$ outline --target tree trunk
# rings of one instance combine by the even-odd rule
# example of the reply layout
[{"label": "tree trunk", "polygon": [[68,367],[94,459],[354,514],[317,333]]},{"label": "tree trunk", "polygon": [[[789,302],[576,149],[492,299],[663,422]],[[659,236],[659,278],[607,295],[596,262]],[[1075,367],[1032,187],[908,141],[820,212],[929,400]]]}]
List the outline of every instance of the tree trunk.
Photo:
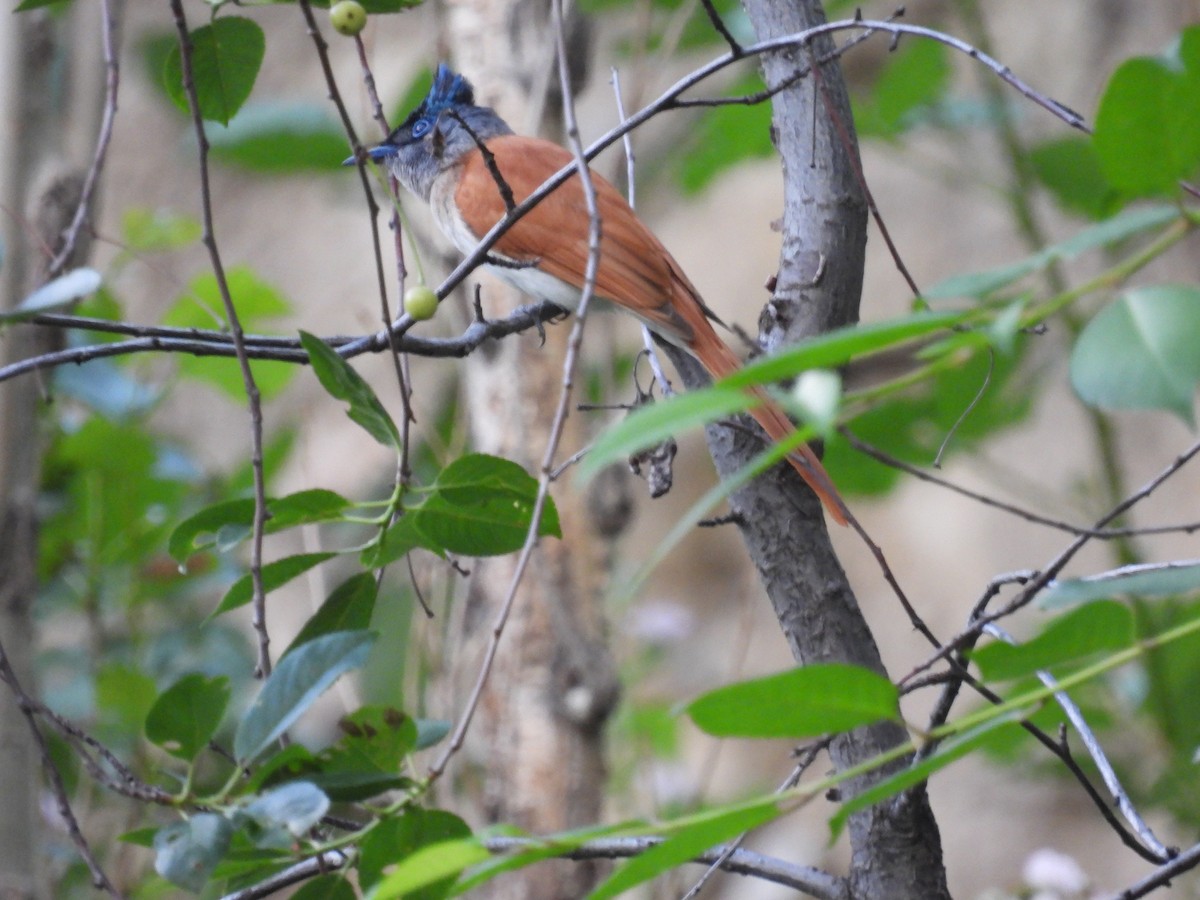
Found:
[{"label": "tree trunk", "polygon": [[[774,96],[773,137],[782,160],[784,179],[783,247],[773,296],[760,321],[763,345],[773,349],[857,320],[863,275],[867,209],[855,172],[857,151],[849,101],[837,62]],[[831,544],[819,502],[788,466],[781,464],[730,497],[745,540],[795,658],[804,663],[845,662],[886,674],[876,645]],[[849,828],[852,856],[849,878],[852,896],[876,900],[948,897],[939,833],[923,785],[851,818]],[[797,32],[825,21],[822,7],[815,1],[742,0],[760,40]],[[887,721],[837,737],[829,750],[835,766],[843,771],[907,739],[901,725]],[[706,431],[710,447],[722,476],[732,475],[761,449],[761,442],[742,431],[716,425]],[[833,47],[827,39],[811,48],[774,53],[761,58],[766,83],[773,86]],[[849,797],[908,763],[903,761],[847,785],[843,794]],[[688,387],[707,380],[697,363],[673,355]]]},{"label": "tree trunk", "polygon": [[[534,833],[556,832],[600,820],[606,779],[602,729],[617,696],[617,679],[606,643],[602,601],[604,543],[583,496],[573,492],[567,478],[553,488],[565,539],[544,541],[538,549],[524,579],[465,751],[479,781],[469,787],[483,820],[508,822]],[[561,120],[550,6],[546,0],[454,0],[448,4],[449,44],[459,50],[456,64],[476,85],[479,103],[495,107],[520,133],[553,130]],[[465,392],[475,448],[516,460],[536,473],[559,398],[568,328],[551,328],[543,341],[536,333],[484,346],[464,363]],[[461,645],[454,653],[461,687],[472,681],[495,614],[510,584],[515,558],[476,561],[467,596]],[[529,867],[492,883],[488,897],[554,900],[585,895],[603,871],[601,862],[563,862]],[[528,299],[480,273],[485,309],[497,316]],[[578,415],[570,417],[562,445],[570,449],[585,444]]]},{"label": "tree trunk", "polygon": [[[66,36],[70,18],[36,10],[9,17],[4,78],[9,144],[0,195],[0,207],[9,213],[3,216],[3,280],[0,286],[0,308],[12,308],[47,276],[44,266],[30,263],[60,248],[62,232],[79,201],[80,177],[54,170],[58,160],[53,148],[62,146],[68,92]],[[33,695],[35,639],[31,610],[37,588],[37,504],[41,472],[40,411],[48,390],[39,375],[12,380],[0,389],[0,639],[8,669],[27,693]],[[45,851],[39,806],[40,760],[31,730],[10,689],[0,689],[0,824],[0,899],[38,897]],[[43,330],[17,326],[6,330],[0,340],[0,364],[50,351],[60,339]],[[63,93],[47,90],[49,84],[58,84]]]}]

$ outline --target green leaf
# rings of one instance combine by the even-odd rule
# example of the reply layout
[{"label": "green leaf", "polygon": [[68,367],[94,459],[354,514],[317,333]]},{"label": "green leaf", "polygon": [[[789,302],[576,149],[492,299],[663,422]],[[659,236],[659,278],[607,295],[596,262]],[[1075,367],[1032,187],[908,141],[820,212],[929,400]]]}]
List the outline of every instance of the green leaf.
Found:
[{"label": "green leaf", "polygon": [[231,526],[248,531],[253,520],[255,501],[248,498],[221,502],[205,508],[180,523],[171,534],[168,543],[168,551],[173,559],[183,565],[192,554],[215,545],[221,530]]},{"label": "green leaf", "polygon": [[214,127],[207,132],[214,156],[220,162],[239,166],[255,171],[281,174],[302,172],[325,173],[336,172],[347,151],[347,142],[344,134],[322,106],[299,102],[284,103],[272,102],[268,104],[248,104],[224,127]]},{"label": "green leaf", "polygon": [[58,309],[67,306],[99,289],[103,278],[97,270],[87,267],[80,267],[66,273],[41,286],[21,301],[16,308],[8,312],[0,312],[0,322],[19,319]]},{"label": "green leaf", "polygon": [[[179,524],[172,533],[168,542],[168,552],[178,562],[185,563],[191,555],[221,542],[226,547],[251,534],[255,504],[252,498],[245,498],[217,503],[201,510]],[[321,489],[308,489],[276,499],[268,499],[265,529],[269,534],[298,525],[329,521],[341,518],[343,512],[351,505],[349,501],[332,491]]]},{"label": "green leaf", "polygon": [[337,743],[321,752],[316,759],[316,774],[307,777],[327,791],[331,798],[341,801],[358,802],[407,783],[408,779],[402,774],[404,758],[414,750],[418,739],[417,724],[399,709],[369,705],[345,717],[338,723],[342,736]]},{"label": "green leaf", "polygon": [[23,0],[14,8],[13,12],[16,13],[38,8],[58,6],[65,6],[72,0]]},{"label": "green leaf", "polygon": [[[950,342],[940,341],[940,351],[949,352],[956,365],[938,371],[934,377],[856,417],[849,426],[856,437],[916,466],[928,466],[938,455],[975,452],[988,438],[1023,421],[1031,412],[1041,373],[1024,359],[1031,341],[1019,334],[1013,344],[1013,354],[989,353],[988,333],[978,331],[959,334]],[[843,494],[879,494],[893,487],[902,476],[896,469],[865,457],[838,433],[826,442],[824,464]],[[941,445],[949,433],[954,437],[944,451]]]},{"label": "green leaf", "polygon": [[299,525],[330,521],[340,519],[345,510],[352,506],[350,501],[333,491],[325,489],[305,489],[268,502],[267,508],[268,514],[267,531],[275,532]]},{"label": "green leaf", "polygon": [[[428,499],[406,515],[415,519],[414,525],[425,539],[424,545],[431,549],[473,556],[498,555],[516,551],[523,545],[530,526],[538,488],[536,480],[517,464],[509,460],[484,454],[468,454],[454,461],[439,474]],[[557,513],[551,499],[547,496],[537,533],[543,536],[561,536]]]},{"label": "green leaf", "polygon": [[[338,555],[336,552],[316,552],[290,556],[263,565],[261,571],[262,587],[265,594],[281,586],[323,562]],[[250,602],[253,598],[254,585],[251,573],[246,573],[232,585],[210,617],[211,618],[242,606]]]},{"label": "green leaf", "polygon": [[210,678],[200,674],[187,674],[163,692],[148,713],[145,720],[145,732],[148,739],[172,755],[189,762],[204,748],[219,728],[230,699],[231,689],[229,679],[223,676]]},{"label": "green leaf", "polygon": [[371,573],[359,573],[349,578],[337,587],[304,625],[285,651],[284,656],[317,637],[337,631],[355,631],[366,630],[370,624],[377,596],[377,581]]},{"label": "green leaf", "polygon": [[893,348],[897,346],[960,325],[975,314],[971,311],[930,313],[920,312],[881,322],[846,327],[816,337],[777,353],[761,357],[749,363],[736,373],[722,380],[718,385],[736,387],[757,384],[771,384],[813,369],[836,369],[855,359]]},{"label": "green leaf", "polygon": [[[443,844],[448,841],[471,840],[471,829],[460,817],[442,810],[410,807],[400,816],[382,822],[362,841],[359,871],[362,887],[366,892],[379,884],[389,866],[409,858],[420,849]],[[405,900],[431,900],[445,896],[459,870],[437,875],[419,892],[414,891]]]},{"label": "green leaf", "polygon": [[775,675],[729,685],[707,693],[686,706],[686,710],[698,727],[710,734],[723,737],[790,738],[799,739],[848,730],[883,719],[898,719],[898,690],[888,679],[866,669],[844,664],[820,664],[802,667]]},{"label": "green leaf", "polygon": [[[407,513],[385,528],[379,537],[363,550],[360,559],[363,566],[372,569],[382,568],[403,557],[416,548],[426,546],[430,541],[417,529],[415,516]],[[441,554],[440,548],[434,547],[432,551]]]},{"label": "green leaf", "polygon": [[122,213],[122,239],[130,250],[145,253],[178,249],[197,243],[202,235],[202,224],[190,216],[172,214],[166,211],[141,208],[131,208]]},{"label": "green leaf", "polygon": [[579,466],[576,477],[586,483],[607,466],[673,435],[756,405],[759,401],[742,390],[744,386],[775,383],[811,369],[835,369],[853,359],[878,352],[961,323],[970,313],[919,313],[895,320],[834,331],[750,363],[738,372],[711,387],[676,395],[636,410],[602,434]]},{"label": "green leaf", "polygon": [[1051,192],[1063,208],[1091,219],[1102,219],[1115,211],[1119,202],[1119,194],[1105,179],[1093,143],[1085,137],[1066,137],[1040,143],[1030,149],[1029,159],[1036,176]]},{"label": "green leaf", "polygon": [[260,831],[254,838],[255,846],[287,849],[321,820],[330,808],[330,799],[315,785],[306,781],[293,781],[275,788],[256,798],[244,810],[244,814],[254,821]]},{"label": "green leaf", "polygon": [[1180,564],[1167,567],[1150,565],[1139,571],[1137,566],[1111,575],[1055,581],[1037,596],[1040,607],[1049,610],[1059,609],[1091,601],[1121,596],[1162,598],[1192,593],[1200,588],[1200,564]]},{"label": "green leaf", "polygon": [[[1158,752],[1169,754],[1174,762],[1153,790],[1173,810],[1184,811],[1184,821],[1194,821],[1197,814],[1196,807],[1188,808],[1188,801],[1199,793],[1195,754],[1200,742],[1200,658],[1200,635],[1194,632],[1180,640],[1148,649],[1136,698],[1140,702],[1137,710],[1155,724],[1155,741]],[[1160,635],[1180,627],[1186,627],[1200,617],[1200,604],[1193,598],[1165,598],[1153,603],[1137,605],[1140,634],[1144,636]],[[1120,707],[1118,712],[1124,716],[1121,724],[1127,724],[1128,707]],[[1183,775],[1189,788],[1181,792],[1184,786]]]},{"label": "green leaf", "polygon": [[119,728],[124,735],[136,735],[157,697],[158,692],[153,678],[142,670],[120,663],[111,663],[103,666],[96,675],[95,688],[96,707],[103,713],[105,722]]},{"label": "green leaf", "polygon": [[417,735],[416,742],[413,749],[419,751],[435,745],[445,738],[449,733],[452,726],[452,722],[445,720],[423,719],[416,719]]},{"label": "green leaf", "polygon": [[[285,298],[247,266],[238,265],[226,271],[226,282],[242,328],[247,331],[262,331],[265,323],[287,315],[292,309]],[[185,291],[163,318],[163,324],[178,328],[228,329],[228,323],[220,286],[211,271],[192,279]],[[225,395],[240,401],[245,395],[246,387],[238,360],[205,356],[182,356],[175,360],[181,376],[210,384]],[[278,395],[291,381],[296,366],[270,360],[252,360],[250,366],[259,391],[267,401]]]},{"label": "green leaf", "polygon": [[[444,842],[419,848],[398,862],[391,871],[366,895],[369,900],[395,900],[412,897],[424,889],[430,889],[451,880],[468,867],[487,860],[491,854],[474,837]],[[424,894],[432,898],[447,896],[445,891]]]},{"label": "green leaf", "polygon": [[355,900],[357,895],[344,876],[333,874],[325,874],[307,882],[299,890],[290,895],[290,900]]},{"label": "green leaf", "polygon": [[936,751],[916,765],[911,765],[846,801],[836,815],[830,820],[831,840],[836,839],[844,828],[851,815],[925,781],[934,773],[976,750],[995,744],[1003,744],[1013,740],[1020,727],[1017,722],[1025,712],[1017,710],[999,716],[940,743]]},{"label": "green leaf", "polygon": [[122,834],[118,838],[119,841],[133,845],[153,849],[155,836],[159,830],[157,827],[149,826],[131,830]]},{"label": "green leaf", "polygon": [[[245,331],[262,331],[265,323],[291,312],[290,305],[283,296],[248,267],[236,266],[226,271],[226,281],[241,324]],[[164,318],[163,324],[177,328],[229,328],[224,305],[217,279],[210,272],[194,279]],[[228,396],[238,400],[243,400],[245,388],[240,365],[234,358],[179,356],[176,361],[180,375],[209,383]],[[253,360],[251,369],[260,392],[265,399],[277,396],[293,377],[295,366],[284,362]]]},{"label": "green leaf", "polygon": [[1087,251],[1108,246],[1130,238],[1140,233],[1161,228],[1179,218],[1179,208],[1168,205],[1153,205],[1131,209],[1077,232],[1061,243],[1048,247],[1025,259],[985,271],[952,276],[926,290],[923,295],[926,300],[937,300],[961,297],[985,297],[1059,261],[1069,261]]},{"label": "green leaf", "polygon": [[363,664],[376,637],[373,633],[362,631],[330,633],[306,643],[281,660],[264,685],[257,698],[243,716],[234,738],[234,754],[240,765],[251,762],[294,723],[303,713],[341,674]]},{"label": "green leaf", "polygon": [[197,813],[187,820],[174,823],[158,830],[154,839],[156,873],[176,885],[197,894],[204,888],[211,873],[227,852],[234,828],[226,818],[213,813]]},{"label": "green leaf", "polygon": [[1070,358],[1070,375],[1073,388],[1086,403],[1104,409],[1161,409],[1175,413],[1189,425],[1194,423],[1193,404],[1196,385],[1200,378],[1200,289],[1190,285],[1141,287],[1129,291],[1094,318],[1081,333]]},{"label": "green leaf", "polygon": [[384,446],[400,449],[400,436],[396,425],[372,389],[353,368],[330,347],[314,335],[301,330],[300,337],[302,345],[308,354],[315,374],[327,393],[337,399],[350,402],[349,417]]},{"label": "green leaf", "polygon": [[1152,564],[1144,566],[1131,566],[1127,569],[1117,571],[1115,575],[1102,575],[1051,582],[1038,596],[1038,605],[1046,610],[1060,610],[1065,607],[1078,605],[1093,600],[1103,600],[1120,596],[1139,596],[1143,598],[1161,598],[1191,593],[1200,588],[1200,564],[1174,564],[1167,566]]},{"label": "green leaf", "polygon": [[[291,313],[291,306],[281,293],[257,275],[254,270],[246,266],[233,266],[226,271],[226,284],[242,325],[246,330],[257,330],[266,322]],[[193,279],[162,320],[164,325],[177,328],[227,329],[228,322],[218,281],[212,273],[204,273]]]},{"label": "green leaf", "polygon": [[[227,124],[248,97],[253,87],[265,53],[265,38],[261,28],[249,18],[225,16],[192,31],[190,36],[193,47],[191,59],[193,78],[200,112],[203,118]],[[168,56],[164,71],[164,85],[168,94],[178,107],[185,112],[189,111],[188,97],[185,91],[181,51],[177,45]]]},{"label": "green leaf", "polygon": [[149,412],[158,402],[164,393],[158,387],[147,384],[131,373],[131,369],[106,359],[93,359],[77,366],[59,367],[54,370],[54,386],[57,392],[75,399],[101,415],[114,420],[130,420]]},{"label": "green leaf", "polygon": [[632,888],[689,860],[722,842],[733,839],[744,832],[754,829],[780,816],[783,811],[776,800],[770,799],[750,806],[740,806],[732,810],[717,810],[694,817],[692,823],[678,831],[669,838],[626,863],[589,895],[588,900],[606,900]]},{"label": "green leaf", "polygon": [[1186,29],[1172,51],[1164,56],[1132,58],[1121,64],[1108,83],[1098,109],[1093,140],[1103,173],[1112,185],[1130,196],[1147,196],[1175,192],[1177,180],[1192,176],[1200,164],[1200,25]]},{"label": "green leaf", "polygon": [[1100,653],[1125,649],[1134,642],[1133,614],[1125,604],[1106,600],[1089,603],[1056,618],[1035,638],[1016,645],[997,640],[977,649],[970,655],[987,681],[1001,681],[1025,677],[1039,670],[1052,670],[1063,665],[1080,663]]},{"label": "green leaf", "polygon": [[922,120],[921,112],[937,103],[946,91],[951,75],[947,47],[935,41],[912,40],[907,42],[897,51],[891,54],[887,64],[867,99],[854,105],[854,123],[860,137],[895,138]]}]

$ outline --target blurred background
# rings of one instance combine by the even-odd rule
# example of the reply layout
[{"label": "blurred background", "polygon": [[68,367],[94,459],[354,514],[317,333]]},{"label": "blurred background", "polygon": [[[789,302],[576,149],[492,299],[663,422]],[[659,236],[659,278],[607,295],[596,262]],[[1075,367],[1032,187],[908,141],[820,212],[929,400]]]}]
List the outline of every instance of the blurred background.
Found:
[{"label": "blurred background", "polygon": [[[198,662],[246,681],[250,647],[245,619],[187,630],[210,612],[240,561],[215,559],[205,578],[174,586],[170,560],[94,592],[79,587],[94,575],[71,556],[85,487],[68,484],[73,458],[119,444],[126,450],[110,467],[112,503],[148,464],[164,479],[145,507],[172,510],[214,485],[247,484],[248,420],[234,369],[147,354],[120,364],[62,373],[52,414],[73,436],[47,459],[45,589],[38,602],[38,678],[47,703],[116,736],[124,700],[146,688],[129,659],[151,660],[159,680]],[[710,740],[671,712],[676,704],[729,680],[786,669],[793,662],[734,528],[695,529],[631,596],[626,587],[678,517],[715,482],[701,435],[680,435],[673,491],[651,502],[641,482],[615,474],[609,489],[630,506],[625,529],[608,544],[605,615],[623,698],[608,727],[609,817],[650,816],[772,788],[792,769],[786,743]],[[951,276],[1007,264],[1073,235],[1096,214],[1051,185],[1055,143],[1070,136],[1067,126],[999,84],[992,72],[941,46],[875,37],[846,54],[866,178],[900,256],[923,290]],[[249,102],[228,128],[212,128],[215,229],[227,266],[257,286],[248,331],[359,335],[381,326],[369,221],[356,171],[338,167],[347,153],[308,34],[292,3],[245,9],[268,33],[265,62]],[[882,444],[925,469],[948,437],[940,478],[1074,523],[1089,523],[1111,506],[1114,470],[1124,491],[1146,482],[1194,439],[1186,425],[1158,412],[1096,417],[1073,394],[1065,371],[1071,326],[1064,321],[1027,340],[1013,363],[1002,362],[981,403],[952,434],[948,428],[983,383],[983,366],[966,366],[947,387],[943,406],[923,419],[877,417],[859,433]],[[105,290],[88,311],[138,322],[214,328],[206,255],[197,239],[198,187],[192,126],[158,82],[174,29],[165,5],[125,5],[120,104],[101,193],[91,264],[105,274]],[[767,107],[672,111],[634,133],[638,208],[721,318],[753,333],[778,256],[781,176],[769,142]],[[971,756],[930,783],[953,894],[968,898],[1030,889],[1025,863],[1046,848],[1067,855],[1087,874],[1084,895],[1118,889],[1149,871],[1107,828],[1080,789],[1027,746],[1003,758]],[[840,443],[829,447],[829,469],[935,633],[952,636],[993,577],[1047,563],[1070,537],[877,466]],[[986,50],[1033,86],[1092,119],[1107,78],[1124,57],[1160,52],[1200,15],[1196,0],[945,1],[909,3],[903,21],[944,30]],[[618,123],[612,72],[617,71],[626,110],[638,110],[684,73],[721,52],[697,3],[680,0],[588,0],[578,109],[585,143]],[[262,366],[273,493],[323,486],[350,497],[386,496],[395,459],[347,418],[306,369]],[[361,686],[335,692],[298,735],[319,745],[355,693],[384,702],[439,703],[423,686],[446,658],[454,614],[443,615],[462,580],[432,557],[415,560],[414,577],[439,616],[416,615],[408,575],[393,575],[392,604],[379,612],[389,651],[373,661]],[[459,9],[430,0],[418,9],[372,17],[363,37],[381,99],[393,125],[423,92],[436,61],[457,58],[444,25]],[[1165,841],[1189,843],[1200,821],[1193,776],[1166,785],[1161,777],[1175,749],[1116,682],[1095,702],[1110,722],[1141,718],[1114,750]],[[71,103],[70,124],[29,171],[33,181],[91,156],[102,90],[96,4],[76,2],[58,13],[72,49],[48,87]],[[839,531],[835,541],[894,679],[928,655],[855,535]],[[412,359],[418,458],[444,459],[468,440],[459,412],[460,361]],[[598,403],[629,402],[637,329],[624,319],[598,311],[586,331],[584,396]],[[830,805],[817,802],[751,839],[753,849],[838,870],[846,865],[844,842],[827,847]],[[874,322],[911,310],[913,297],[872,225],[861,317]],[[338,85],[365,143],[378,139],[354,43],[331,32],[320,10]],[[275,637],[282,647],[337,579],[319,570],[272,597]],[[457,261],[417,203],[402,198],[430,285]],[[1188,521],[1200,475],[1186,470],[1134,520]],[[1145,272],[1147,280],[1195,282],[1200,258],[1194,238]],[[416,333],[453,336],[470,320],[469,301],[457,296]],[[759,84],[752,62],[705,83],[704,96],[744,93]],[[353,363],[395,411],[392,362],[380,356]],[[1124,562],[1123,548],[1096,543],[1074,562],[1072,575]],[[316,549],[327,538],[315,529],[272,540],[272,554]],[[1104,254],[1082,255],[1059,272],[1072,285],[1104,267]],[[1155,558],[1195,557],[1194,536],[1157,538]],[[785,890],[726,880],[721,897],[785,897]],[[625,158],[614,146],[596,167],[624,188]],[[621,412],[578,413],[585,441]],[[923,722],[929,705],[919,693],[904,708],[910,722]],[[15,53],[15,16],[0,17],[5,53]],[[542,352],[537,334],[513,339],[526,355]],[[1197,896],[1195,878],[1179,879],[1171,896]],[[887,18],[894,8],[866,2],[864,17]],[[725,10],[735,35],[748,29],[739,10]],[[187,3],[193,26],[203,23],[206,4]],[[10,96],[5,132],[22,129]],[[829,18],[852,16],[851,4],[831,3]],[[105,425],[83,424],[96,408],[111,414]],[[162,540],[161,524],[127,539]],[[679,896],[683,884],[657,886],[655,896]],[[566,335],[561,323],[548,328],[551,345]],[[531,457],[540,456],[542,436],[529,435]],[[128,867],[147,864],[131,850]]]}]

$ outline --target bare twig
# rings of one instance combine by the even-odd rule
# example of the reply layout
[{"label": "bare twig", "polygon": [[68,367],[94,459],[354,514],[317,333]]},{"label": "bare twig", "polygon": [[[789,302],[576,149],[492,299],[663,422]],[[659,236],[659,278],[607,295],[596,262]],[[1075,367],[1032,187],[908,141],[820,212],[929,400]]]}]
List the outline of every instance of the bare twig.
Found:
[{"label": "bare twig", "polygon": [[[740,836],[720,850],[720,854],[711,863],[708,869],[687,892],[680,900],[694,900],[705,886],[718,871],[725,870],[727,866],[736,855],[749,832],[743,832]],[[776,791],[782,793],[796,786],[805,772],[812,764],[820,753],[827,748],[832,739],[827,737],[803,748],[798,755],[798,761],[789,775]],[[830,887],[836,887],[840,890],[848,890],[843,879],[833,879]],[[823,878],[833,878],[822,873]]]},{"label": "bare twig", "polygon": [[[39,355],[0,368],[0,382],[34,372],[69,364],[82,364],[95,359],[149,352],[182,353],[200,356],[235,357],[237,352],[232,336],[226,332],[146,326],[66,316],[39,316],[34,321],[38,324],[140,336],[130,341],[95,344]],[[406,335],[400,328],[395,336],[397,348],[407,353],[434,358],[464,358],[485,342],[540,327],[561,317],[562,309],[550,303],[535,303],[517,307],[503,319],[473,321],[459,337],[443,338]],[[309,358],[297,339],[274,336],[244,336],[244,349],[249,358],[306,364]],[[347,356],[388,349],[386,333],[380,333],[365,345],[359,338],[343,336],[325,338],[325,342]],[[345,350],[351,344],[356,346],[355,354]]]},{"label": "bare twig", "polygon": [[121,20],[124,0],[103,0],[101,8],[101,33],[106,77],[104,106],[97,140],[91,163],[84,179],[81,195],[72,220],[63,235],[62,245],[47,268],[47,280],[58,277],[74,252],[79,233],[89,214],[110,143],[117,110],[120,73],[118,45],[120,40]]},{"label": "bare twig", "polygon": [[969,415],[979,404],[989,388],[994,371],[995,363],[995,350],[991,347],[987,347],[988,366],[983,380],[978,390],[956,419],[944,437],[939,447],[932,464],[934,468],[941,468],[941,461],[951,442]]},{"label": "bare twig", "polygon": [[575,156],[589,216],[588,257],[580,300],[567,344],[560,395],[539,473],[538,487],[524,544],[520,552],[508,590],[494,620],[482,663],[470,695],[446,748],[428,772],[430,782],[440,777],[449,761],[462,745],[490,674],[506,624],[516,599],[517,591],[531,559],[555,470],[554,461],[569,412],[580,348],[589,305],[593,294],[600,255],[601,223],[591,174],[584,160],[570,82],[563,24],[562,0],[553,0],[552,11],[558,48],[559,79],[562,88],[564,119],[570,145]]},{"label": "bare twig", "polygon": [[38,706],[25,692],[9,662],[8,656],[0,643],[0,680],[4,681],[13,694],[33,736],[47,781],[54,796],[57,808],[70,837],[91,873],[93,885],[116,898],[123,897],[106,875],[82,831],[72,809],[65,785],[51,756],[50,750],[36,717]]},{"label": "bare twig", "polygon": [[[1121,783],[1098,740],[1079,707],[1064,690],[1054,693],[1054,698],[1078,733],[1118,808],[1132,829],[1147,849],[1157,857],[1155,861],[1166,862],[1178,852],[1161,843],[1139,813]],[[1009,644],[1017,643],[1011,635],[994,623],[985,626],[984,632]],[[1035,675],[1046,687],[1054,687],[1058,681],[1048,672],[1039,670]]]},{"label": "bare twig", "polygon": [[344,868],[353,859],[349,853],[339,850],[331,850],[317,856],[308,858],[277,873],[269,878],[250,886],[223,896],[220,900],[261,900],[287,888],[329,872]]},{"label": "bare twig", "polygon": [[1111,897],[1110,900],[1136,900],[1149,894],[1162,887],[1169,885],[1172,879],[1200,865],[1200,844],[1197,844],[1160,867],[1150,875]]},{"label": "bare twig", "polygon": [[[1015,598],[999,610],[976,619],[962,632],[915,668],[900,681],[902,685],[942,660],[948,659],[962,648],[973,643],[986,625],[1003,619],[1029,604],[1038,593],[1046,587],[1093,537],[1091,533],[1078,536],[1025,585]],[[1191,445],[1148,482],[1114,507],[1098,520],[1093,530],[1102,528],[1108,523],[1118,518],[1155,491],[1200,452],[1200,441]]]},{"label": "bare twig", "polygon": [[939,486],[968,498],[1034,523],[1078,536],[1085,536],[1106,540],[1123,537],[1175,533],[1192,533],[1200,530],[1200,522],[1138,528],[1090,528],[1047,517],[1027,509],[963,487],[902,460],[859,438],[847,428],[842,428],[838,431],[855,449],[886,465],[907,473],[919,479]]},{"label": "bare twig", "polygon": [[[745,850],[735,849],[721,865],[723,871],[750,876],[790,887],[818,900],[850,900],[849,885],[845,880],[815,868],[799,865]],[[663,843],[661,838],[644,837],[640,838],[610,838],[591,841],[563,853],[561,859],[610,859],[636,857]],[[518,851],[526,847],[538,847],[540,843],[537,838],[491,837],[482,839],[484,846],[494,853]],[[729,848],[718,845],[694,857],[693,862],[712,864],[723,857]]]},{"label": "bare twig", "polygon": [[[725,847],[714,847],[694,857],[693,862],[711,864],[719,860],[723,871],[755,878],[794,889],[818,900],[849,900],[848,886],[843,880],[813,867],[803,866],[749,851]],[[345,866],[350,858],[346,852],[330,851],[320,856],[307,859],[253,886],[225,895],[221,900],[262,900],[283,889]],[[639,838],[608,838],[591,841],[569,850],[565,850],[556,858],[576,860],[633,858],[663,843],[661,838],[643,837]],[[513,853],[542,846],[546,843],[536,838],[493,836],[480,838],[483,846],[494,854]]]},{"label": "bare twig", "polygon": [[[1087,131],[1082,117],[1064,105],[1035,90],[1012,73],[1010,69],[966,42],[932,29],[889,21],[861,20],[842,20],[821,25],[804,31],[759,42],[743,48],[746,56],[806,45],[818,37],[842,31],[877,31],[895,35],[909,34],[935,40],[961,52],[991,69],[1012,88],[1072,126]],[[584,163],[578,160],[565,166],[544,182],[483,236],[475,249],[460,262],[438,289],[439,298],[444,297],[467,277],[484,260],[495,243],[528,212],[583,167]],[[731,53],[726,53],[693,71],[670,87],[658,98],[592,143],[582,154],[584,160],[591,160],[618,139],[668,109],[676,108],[683,93],[740,59]],[[360,352],[356,341],[348,347],[348,352]],[[378,340],[377,335],[362,341]]]},{"label": "bare twig", "polygon": [[713,0],[701,0],[704,9],[714,29],[729,46],[731,54],[736,58],[743,56],[746,52],[728,29],[714,5]]},{"label": "bare twig", "polygon": [[265,594],[262,577],[263,539],[266,516],[265,482],[263,468],[263,421],[260,395],[246,350],[244,332],[232,297],[215,234],[208,164],[209,146],[195,86],[192,65],[192,42],[181,0],[170,0],[179,39],[183,85],[188,101],[198,145],[203,231],[202,241],[208,251],[210,261],[229,325],[251,416],[252,454],[251,458],[255,500],[250,569],[253,587],[252,624],[258,637],[257,677],[265,679],[271,672],[269,648],[270,640],[265,611]]}]

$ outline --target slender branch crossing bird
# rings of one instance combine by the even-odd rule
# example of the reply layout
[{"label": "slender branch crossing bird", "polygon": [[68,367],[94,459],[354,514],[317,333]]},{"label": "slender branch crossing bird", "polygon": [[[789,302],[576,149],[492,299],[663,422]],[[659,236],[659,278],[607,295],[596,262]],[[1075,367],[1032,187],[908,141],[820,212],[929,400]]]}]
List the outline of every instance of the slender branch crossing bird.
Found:
[{"label": "slender branch crossing bird", "polygon": [[[488,231],[555,173],[576,160],[569,151],[547,140],[517,135],[492,109],[475,105],[471,83],[442,64],[427,97],[381,144],[366,151],[371,159],[387,165],[400,183],[429,204],[436,224],[460,251],[471,254]],[[602,229],[593,294],[633,314],[661,338],[690,352],[716,380],[740,370],[741,361],[709,324],[714,317],[676,261],[612,185],[597,174],[591,174]],[[527,295],[573,310],[579,305],[588,263],[590,215],[578,171],[511,226],[491,248],[488,269]],[[787,458],[838,524],[847,525],[848,510],[814,452],[802,443]],[[747,389],[760,402],[749,411],[773,441],[784,439],[796,428],[761,387]]]}]

